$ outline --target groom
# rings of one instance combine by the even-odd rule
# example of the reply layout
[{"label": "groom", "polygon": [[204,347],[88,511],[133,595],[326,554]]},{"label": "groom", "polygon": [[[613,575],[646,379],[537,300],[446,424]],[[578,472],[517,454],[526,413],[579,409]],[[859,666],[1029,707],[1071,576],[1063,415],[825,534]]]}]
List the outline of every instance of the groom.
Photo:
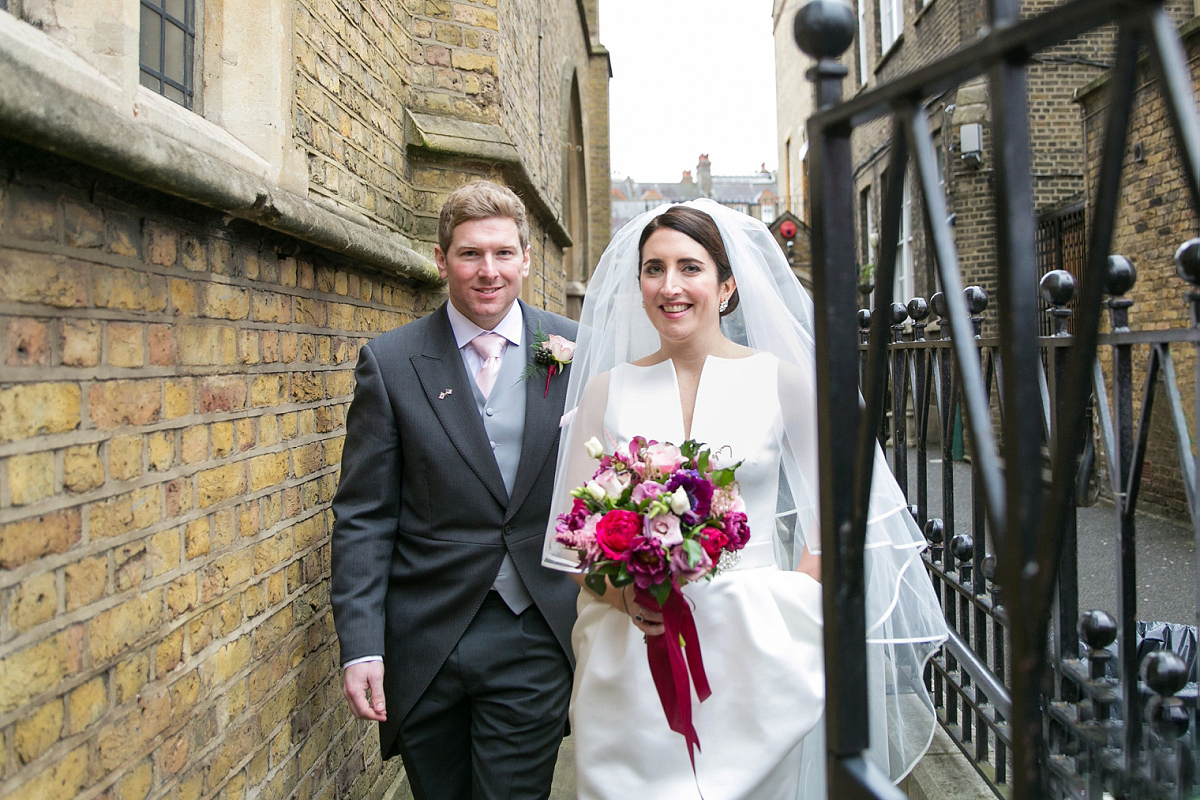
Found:
[{"label": "groom", "polygon": [[332,603],[344,670],[343,692],[355,717],[379,721],[383,758],[401,755],[417,800],[535,799],[548,797],[558,748],[565,728],[572,672],[570,637],[578,586],[565,574],[540,565],[552,488],[567,376],[523,378],[537,330],[575,340],[576,323],[517,301],[531,261],[523,202],[509,189],[481,180],[452,192],[441,211],[435,256],[440,275],[447,281],[449,301],[431,315],[364,343],[356,369],[357,388],[347,418],[340,485],[333,502]]}]

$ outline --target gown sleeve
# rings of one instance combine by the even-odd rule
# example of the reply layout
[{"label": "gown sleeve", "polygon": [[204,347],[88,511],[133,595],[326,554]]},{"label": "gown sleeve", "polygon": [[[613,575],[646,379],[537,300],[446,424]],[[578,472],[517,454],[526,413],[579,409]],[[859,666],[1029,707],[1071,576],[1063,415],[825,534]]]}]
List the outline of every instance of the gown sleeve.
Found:
[{"label": "gown sleeve", "polygon": [[609,393],[610,373],[605,372],[593,378],[584,389],[579,405],[575,409],[564,414],[553,496],[543,551],[542,566],[562,571],[580,572],[578,552],[562,546],[555,538],[558,515],[571,510],[574,500],[570,492],[592,477],[598,462],[587,454],[584,443],[593,437],[604,443],[606,451],[611,451],[611,443],[607,443],[604,431],[604,419]]}]

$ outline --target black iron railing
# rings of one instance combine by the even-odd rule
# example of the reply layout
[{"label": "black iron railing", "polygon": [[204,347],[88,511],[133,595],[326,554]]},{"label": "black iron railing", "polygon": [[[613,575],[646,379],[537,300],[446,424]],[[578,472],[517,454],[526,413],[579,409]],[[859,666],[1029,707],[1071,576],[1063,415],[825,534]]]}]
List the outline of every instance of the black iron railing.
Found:
[{"label": "black iron railing", "polygon": [[[1135,514],[1153,407],[1164,402],[1179,446],[1178,467],[1183,476],[1194,531],[1200,534],[1192,435],[1172,354],[1184,348],[1200,356],[1200,323],[1168,331],[1132,332],[1127,328],[1131,302],[1125,297],[1137,275],[1129,259],[1112,257],[1106,284],[1112,333],[1101,336],[1090,385],[1115,507],[1119,608],[1079,612],[1074,514],[1067,515],[1051,620],[1051,680],[1040,703],[1051,792],[1055,797],[1193,797],[1200,789],[1193,770],[1196,759],[1196,668],[1169,650],[1148,652],[1138,631]],[[972,468],[971,519],[957,521],[953,473],[954,427],[962,412],[958,368],[945,323],[946,299],[939,293],[929,305],[921,298],[888,309],[891,401],[889,422],[881,431],[881,442],[891,449],[893,470],[930,542],[925,561],[942,603],[952,634],[927,678],[944,727],[999,797],[1011,789],[1010,618],[1001,601],[992,538],[977,494],[979,470]],[[1040,282],[1053,334],[1039,339],[1042,367],[1037,373],[1045,464],[1055,435],[1067,357],[1075,341],[1066,331],[1076,283],[1066,271],[1051,271]],[[995,415],[1005,412],[991,388],[1004,367],[998,340],[978,337],[988,297],[975,286],[965,292],[982,373],[985,399]],[[1200,240],[1193,240],[1179,250],[1178,273],[1200,287]],[[872,314],[859,311],[864,364]],[[1200,291],[1185,293],[1193,320],[1200,321]],[[939,491],[930,493],[928,475],[931,462],[942,470]],[[931,304],[938,334],[926,339]],[[1134,387],[1135,373],[1145,378],[1140,392]],[[1193,407],[1193,419],[1200,419],[1199,405]]]},{"label": "black iron railing", "polygon": [[[868,744],[863,557],[873,455],[896,353],[888,353],[888,320],[878,313],[872,323],[859,389],[858,334],[849,323],[857,310],[851,136],[857,125],[887,117],[894,125],[885,187],[874,308],[890,310],[905,176],[911,155],[944,299],[942,322],[950,337],[938,365],[926,358],[925,375],[949,373],[949,407],[960,406],[972,460],[972,541],[955,532],[942,546],[939,586],[958,630],[938,668],[944,700],[952,695],[965,740],[980,748],[986,731],[996,775],[1021,800],[1110,786],[1120,794],[1185,793],[1182,745],[1175,738],[1186,716],[1173,699],[1178,667],[1167,655],[1151,661],[1146,683],[1154,690],[1153,725],[1143,728],[1133,637],[1135,611],[1124,600],[1117,614],[1119,678],[1093,678],[1095,647],[1108,637],[1107,625],[1088,625],[1088,678],[1081,678],[1067,576],[1071,568],[1076,471],[1092,413],[1093,381],[1101,339],[1099,332],[1130,112],[1142,45],[1161,90],[1193,209],[1200,208],[1200,130],[1188,67],[1173,24],[1158,0],[1070,0],[1022,20],[1019,0],[990,0],[990,31],[959,52],[842,101],[845,67],[838,60],[854,40],[854,11],[840,0],[809,0],[795,15],[796,42],[812,57],[817,112],[808,120],[816,320],[822,549],[824,594],[829,797],[894,797],[899,792],[862,758]],[[1070,346],[1039,338],[1038,273],[1026,69],[1034,53],[1113,22],[1118,29],[1096,185]],[[975,337],[922,100],[983,74],[990,80],[999,335],[990,342]],[[1118,491],[1122,555],[1132,555],[1134,505],[1145,440],[1130,414],[1110,412],[1111,473]],[[1128,341],[1112,342],[1115,370],[1124,370],[1124,346],[1159,335],[1114,332]],[[898,439],[894,458],[904,465],[907,443]],[[1119,705],[1124,713],[1120,725],[1104,715]],[[1047,715],[1047,702],[1064,711],[1061,722]],[[1114,384],[1132,392],[1132,374]],[[983,556],[994,552],[989,582]],[[1170,342],[1195,342],[1187,330]],[[1134,589],[1123,576],[1122,597]],[[1173,759],[1161,757],[1168,738]],[[1190,444],[1180,456],[1191,465]],[[1194,487],[1195,468],[1185,470]]]}]

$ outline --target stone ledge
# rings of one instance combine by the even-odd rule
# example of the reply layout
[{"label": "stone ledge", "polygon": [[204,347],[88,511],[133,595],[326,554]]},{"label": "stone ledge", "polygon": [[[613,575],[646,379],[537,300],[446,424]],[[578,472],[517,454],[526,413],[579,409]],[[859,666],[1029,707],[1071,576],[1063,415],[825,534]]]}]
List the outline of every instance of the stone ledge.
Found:
[{"label": "stone ledge", "polygon": [[935,729],[933,741],[925,756],[899,785],[911,800],[942,800],[949,797],[958,800],[996,800],[996,796],[939,723]]},{"label": "stone ledge", "polygon": [[415,150],[440,159],[464,159],[488,162],[498,166],[531,208],[539,217],[556,244],[564,249],[573,245],[572,239],[563,222],[563,214],[540,189],[521,158],[516,147],[500,126],[414,112],[406,109],[405,141],[409,150]]},{"label": "stone ledge", "polygon": [[142,185],[244,219],[423,284],[440,284],[436,268],[429,260],[409,247],[399,234],[368,228],[308,199],[288,191],[255,172],[184,143],[76,89],[49,46],[42,53],[29,47],[16,23],[0,26],[0,129],[4,136],[97,168]]}]

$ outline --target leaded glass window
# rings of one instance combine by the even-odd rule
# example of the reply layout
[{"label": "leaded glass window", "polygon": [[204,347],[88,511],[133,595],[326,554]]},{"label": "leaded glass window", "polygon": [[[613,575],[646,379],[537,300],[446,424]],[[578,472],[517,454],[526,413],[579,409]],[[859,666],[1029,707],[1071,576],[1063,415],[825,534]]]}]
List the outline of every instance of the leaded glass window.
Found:
[{"label": "leaded glass window", "polygon": [[190,109],[193,105],[194,91],[195,0],[141,0],[140,15],[140,80],[143,85]]}]

